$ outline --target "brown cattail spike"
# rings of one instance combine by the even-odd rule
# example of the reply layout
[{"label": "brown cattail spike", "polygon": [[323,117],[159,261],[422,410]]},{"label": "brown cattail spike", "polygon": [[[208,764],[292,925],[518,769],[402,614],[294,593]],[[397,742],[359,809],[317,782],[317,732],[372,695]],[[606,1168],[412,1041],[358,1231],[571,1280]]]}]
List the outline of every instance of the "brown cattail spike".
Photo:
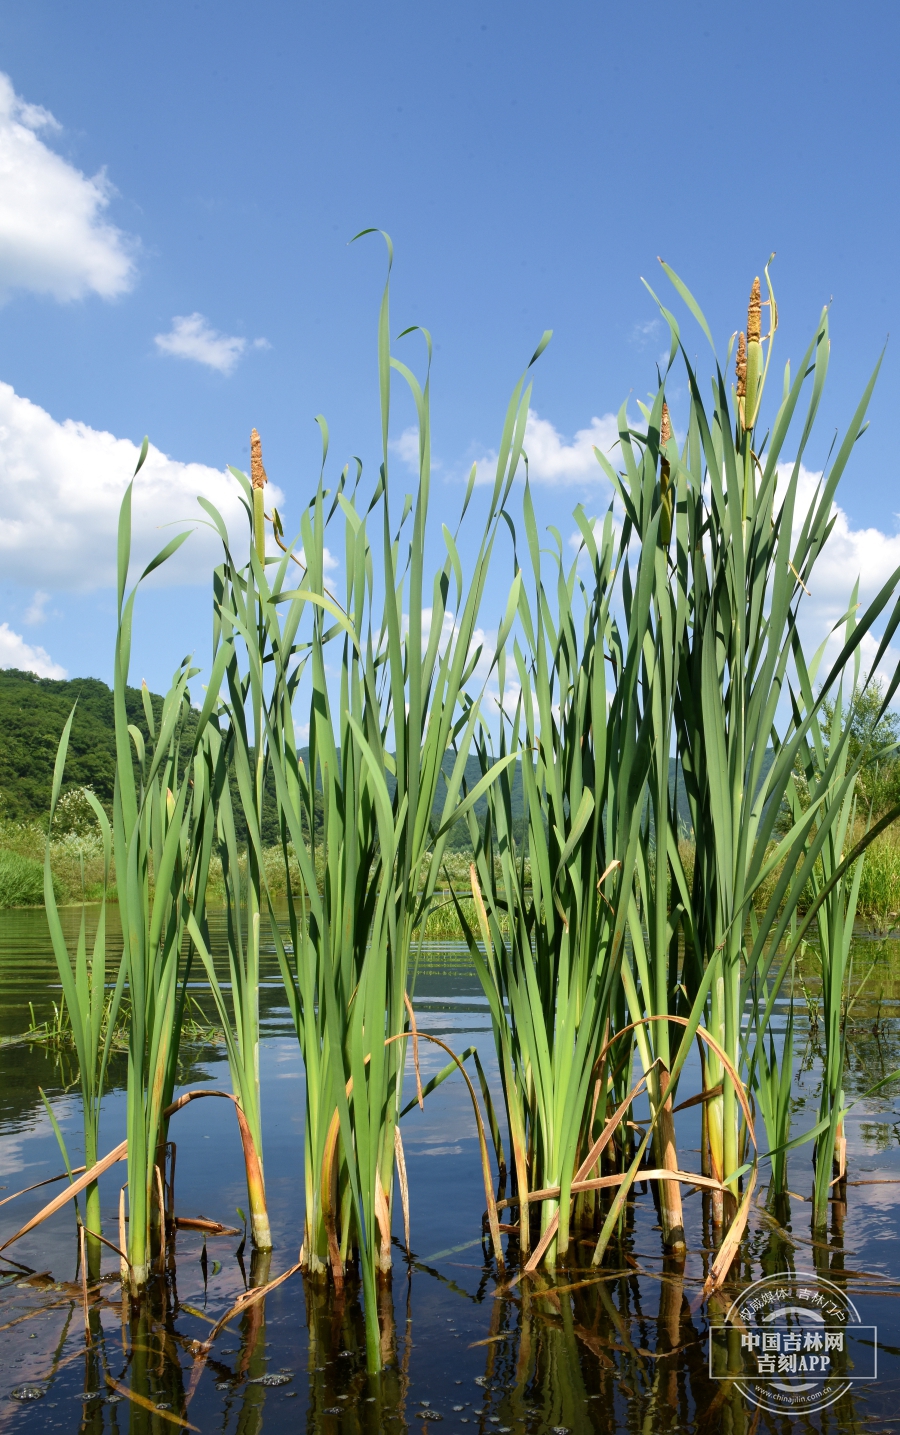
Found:
[{"label": "brown cattail spike", "polygon": [[753,281],[748,309],[746,344],[746,369],[744,402],[740,405],[742,426],[749,431],[754,427],[758,413],[761,394],[763,369],[761,338],[761,303],[759,277]]},{"label": "brown cattail spike", "polygon": [[748,308],[747,329],[747,343],[761,342],[761,294],[759,277],[757,276],[753,282]]},{"label": "brown cattail spike", "polygon": [[251,432],[251,480],[253,489],[262,489],[267,482],[267,476],[262,460],[260,435],[255,427]]},{"label": "brown cattail spike", "polygon": [[256,551],[261,564],[265,564],[265,518],[263,489],[267,482],[267,477],[262,460],[260,435],[254,427],[251,432],[251,479],[253,494],[253,534]]},{"label": "brown cattail spike", "polygon": [[737,396],[742,399],[746,394],[747,358],[745,334],[741,330],[738,341],[736,364],[737,386]]},{"label": "brown cattail spike", "polygon": [[667,550],[671,541],[673,510],[673,496],[670,472],[670,464],[665,452],[665,445],[673,438],[667,402],[663,401],[660,426],[660,489],[661,509],[659,531],[659,539],[663,548]]}]

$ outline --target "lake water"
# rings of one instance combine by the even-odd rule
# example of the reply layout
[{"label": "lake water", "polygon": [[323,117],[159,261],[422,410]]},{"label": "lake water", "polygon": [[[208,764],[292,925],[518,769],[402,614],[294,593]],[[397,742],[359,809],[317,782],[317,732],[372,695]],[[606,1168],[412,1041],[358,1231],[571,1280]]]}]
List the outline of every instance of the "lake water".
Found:
[{"label": "lake water", "polygon": [[[260,1058],[267,1190],[275,1247],[269,1260],[238,1258],[234,1236],[206,1240],[182,1229],[165,1277],[137,1314],[124,1321],[114,1253],[104,1253],[105,1283],[90,1310],[90,1344],[86,1347],[73,1214],[65,1209],[7,1253],[33,1274],[0,1263],[0,1427],[6,1431],[172,1432],[189,1426],[202,1432],[398,1432],[440,1424],[449,1435],[498,1432],[727,1431],[825,1430],[900,1432],[900,1082],[856,1105],[847,1120],[849,1183],[847,1207],[835,1206],[827,1241],[814,1242],[810,1227],[811,1146],[793,1153],[790,1204],[778,1223],[757,1203],[726,1297],[692,1310],[714,1254],[701,1196],[684,1199],[688,1252],[683,1269],[663,1260],[652,1194],[640,1187],[627,1207],[626,1236],[598,1272],[590,1267],[591,1244],[554,1277],[506,1287],[480,1240],[484,1196],[471,1108],[461,1081],[452,1078],[403,1120],[410,1188],[412,1262],[396,1241],[393,1279],[381,1294],[381,1316],[389,1367],[377,1382],[366,1377],[361,1304],[352,1287],[338,1304],[328,1290],[294,1276],[223,1331],[204,1367],[197,1367],[190,1349],[249,1283],[262,1284],[295,1263],[302,1230],[303,1070],[273,958],[260,989],[264,1037]],[[762,1274],[792,1269],[824,1275],[851,1295],[862,1323],[878,1326],[878,1379],[856,1385],[834,1405],[798,1420],[753,1409],[733,1382],[710,1379],[706,1335],[739,1288]],[[72,1058],[21,1039],[32,1017],[44,1021],[60,993],[43,911],[5,911],[0,919],[0,1199],[62,1170],[58,1147],[39,1092],[44,1089],[64,1134],[73,1164],[80,1164],[81,1117]],[[170,1135],[177,1143],[177,1213],[237,1225],[247,1195],[231,1103],[206,1101],[191,1104],[173,1119]],[[495,1091],[497,1082],[489,1015],[474,971],[461,950],[435,946],[424,954],[413,996],[420,1029],[441,1036],[455,1051],[476,1044]],[[851,1013],[848,1089],[861,1091],[900,1064],[898,943],[859,943],[861,969],[874,969]],[[814,1121],[818,1075],[814,1034],[798,1012],[795,1133]],[[221,1049],[208,1045],[186,1051],[182,1086],[229,1086]],[[104,1152],[124,1136],[124,1061],[115,1059],[100,1134]],[[46,1188],[0,1207],[0,1242],[10,1235],[49,1198]],[[681,1164],[699,1170],[699,1115],[679,1128]],[[101,1181],[105,1229],[114,1232],[122,1166]],[[422,1073],[425,1079],[447,1059],[423,1042]],[[11,1396],[24,1385],[39,1386],[43,1398],[22,1404]],[[291,1377],[280,1386],[256,1383],[274,1373]],[[687,1072],[679,1096],[691,1094]]]}]

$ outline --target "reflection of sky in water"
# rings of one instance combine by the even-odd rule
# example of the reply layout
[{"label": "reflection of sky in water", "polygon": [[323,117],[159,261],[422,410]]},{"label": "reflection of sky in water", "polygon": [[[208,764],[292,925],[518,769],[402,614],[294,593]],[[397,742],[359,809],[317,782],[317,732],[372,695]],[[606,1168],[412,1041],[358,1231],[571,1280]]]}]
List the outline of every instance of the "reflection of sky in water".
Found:
[{"label": "reflection of sky in water", "polygon": [[[48,1142],[58,1155],[59,1149],[49,1120],[42,1106],[37,1110],[33,1110],[16,1123],[4,1122],[0,1132],[0,1171],[3,1175],[41,1165],[46,1156]],[[53,1110],[63,1131],[80,1129],[81,1119],[80,1103],[72,1099],[60,1098],[54,1092]],[[36,1179],[45,1173],[40,1172]]]},{"label": "reflection of sky in water", "polygon": [[[29,1165],[27,1154],[29,1140],[34,1139],[41,1141],[51,1129],[49,1121],[45,1116],[44,1123],[36,1122],[25,1130],[20,1130],[17,1136],[8,1135],[4,1130],[0,1144],[0,1178],[27,1170]],[[39,1160],[44,1151],[42,1146],[35,1150]]]}]

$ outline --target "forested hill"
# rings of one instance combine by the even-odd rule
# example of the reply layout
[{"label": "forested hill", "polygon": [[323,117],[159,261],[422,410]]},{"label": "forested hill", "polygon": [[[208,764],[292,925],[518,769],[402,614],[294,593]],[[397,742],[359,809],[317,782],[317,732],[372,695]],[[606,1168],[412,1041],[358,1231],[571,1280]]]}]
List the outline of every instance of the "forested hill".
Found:
[{"label": "forested hill", "polygon": [[[107,807],[112,802],[115,767],[113,691],[98,679],[52,680],[14,669],[0,670],[0,819],[16,821],[45,820],[48,813],[53,770],[59,739],[68,715],[77,700],[65,773],[64,790],[88,785]],[[513,824],[516,837],[520,839],[525,818],[521,771],[517,765],[512,777]],[[140,688],[126,689],[128,720],[148,736]],[[274,794],[263,822],[263,839],[269,843],[277,841]],[[450,848],[469,847],[467,823],[461,821],[451,830]],[[477,758],[471,755],[466,766],[466,784],[471,789],[482,776]],[[682,825],[689,825],[686,797],[679,773],[678,809]],[[434,815],[439,820],[446,789],[440,784]],[[476,816],[482,821],[487,805],[484,796],[476,805]],[[453,768],[454,754],[447,753],[443,765],[447,776]],[[163,699],[155,693],[151,698],[155,715],[161,711]]]},{"label": "forested hill", "polygon": [[[0,670],[0,821],[46,821],[49,808],[53,770],[60,736],[71,709],[76,704],[62,791],[89,786],[108,809],[112,802],[115,772],[115,747],[113,693],[103,681],[90,678],[59,680],[40,678],[29,672],[9,669]],[[148,736],[140,688],[126,689],[128,720]],[[273,789],[263,823],[263,839],[270,844],[278,840]],[[513,807],[518,826],[522,819],[521,773],[515,773],[513,781]],[[467,825],[462,821],[452,831],[451,846],[468,846]],[[474,786],[481,774],[476,757],[469,758],[465,775],[469,786]],[[435,809],[435,819],[439,818],[445,791],[442,783]],[[163,698],[151,693],[154,715],[161,711]],[[446,754],[444,766],[448,776],[453,767],[453,754]],[[482,798],[475,810],[483,818],[486,803]],[[240,828],[239,805],[235,813]]]},{"label": "forested hill", "polygon": [[[49,808],[53,770],[60,736],[73,705],[77,702],[69,746],[63,791],[89,785],[104,805],[112,803],[115,768],[115,749],[113,693],[104,682],[89,678],[58,680],[40,678],[29,672],[9,669],[0,670],[0,818],[17,821],[46,819]],[[126,689],[128,720],[148,736],[140,688]],[[161,712],[163,700],[158,694],[150,695],[155,716]]]}]

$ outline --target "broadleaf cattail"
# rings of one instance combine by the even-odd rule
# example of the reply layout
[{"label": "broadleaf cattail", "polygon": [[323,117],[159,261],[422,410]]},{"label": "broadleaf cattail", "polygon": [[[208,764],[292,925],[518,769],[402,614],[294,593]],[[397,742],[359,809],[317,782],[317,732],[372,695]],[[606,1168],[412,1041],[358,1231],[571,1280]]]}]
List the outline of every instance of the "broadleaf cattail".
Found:
[{"label": "broadleaf cattail", "polygon": [[665,399],[662,408],[660,428],[660,487],[661,509],[659,533],[662,546],[667,549],[671,539],[673,507],[673,498],[670,474],[670,464],[664,448],[672,440],[672,432],[669,411]]},{"label": "broadleaf cattail", "polygon": [[672,434],[669,410],[665,399],[662,406],[660,433],[660,443],[662,449],[672,438]]},{"label": "broadleaf cattail", "polygon": [[250,444],[251,452],[251,481],[253,489],[262,488],[267,482],[267,475],[262,461],[261,440],[258,431],[254,426],[251,432]]},{"label": "broadleaf cattail", "polygon": [[747,337],[748,343],[761,342],[761,293],[759,276],[756,276],[753,282],[748,308],[747,329]]},{"label": "broadleaf cattail", "polygon": [[251,454],[251,481],[253,492],[253,531],[256,550],[260,563],[265,563],[265,522],[263,489],[267,482],[267,475],[263,465],[260,436],[255,426],[251,432],[250,444]]},{"label": "broadleaf cattail", "polygon": [[745,406],[744,427],[751,430],[755,421],[759,403],[762,371],[761,320],[760,282],[758,276],[753,281],[747,315],[747,346],[745,392]]},{"label": "broadleaf cattail", "polygon": [[743,398],[746,394],[747,360],[747,355],[745,334],[742,330],[739,334],[736,362],[737,390],[737,398]]}]

